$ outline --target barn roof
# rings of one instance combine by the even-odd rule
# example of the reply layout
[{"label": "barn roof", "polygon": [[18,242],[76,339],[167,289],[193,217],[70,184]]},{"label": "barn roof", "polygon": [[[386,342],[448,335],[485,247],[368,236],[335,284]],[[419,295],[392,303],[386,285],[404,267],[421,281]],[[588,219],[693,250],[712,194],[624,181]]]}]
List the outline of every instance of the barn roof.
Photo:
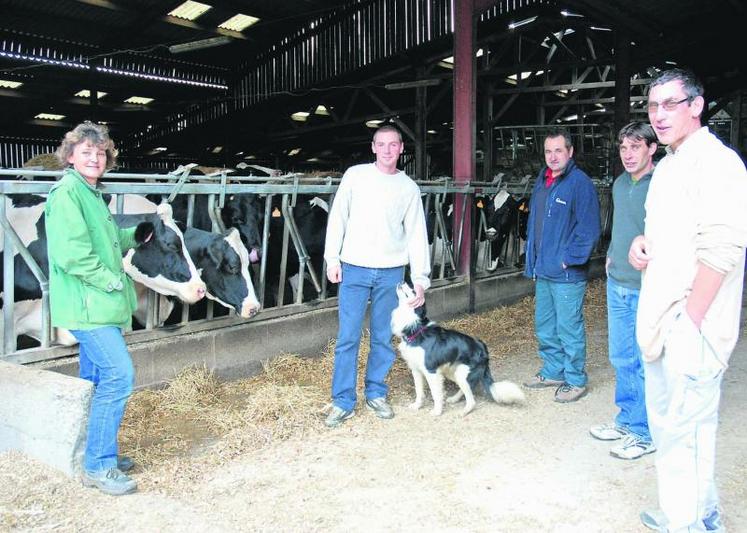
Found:
[{"label": "barn roof", "polygon": [[[107,123],[127,154],[146,163],[149,158],[202,159],[207,163],[231,164],[249,155],[272,162],[295,157],[333,163],[356,156],[369,137],[365,122],[395,118],[412,127],[415,110],[414,89],[398,89],[391,84],[427,80],[429,136],[448,147],[451,117],[450,70],[453,25],[451,0],[281,0],[201,0],[209,9],[192,20],[171,14],[183,0],[1,0],[0,9],[0,93],[0,138],[58,140],[65,131],[85,118]],[[693,67],[704,79],[713,102],[745,87],[745,61],[739,37],[745,26],[747,10],[740,0],[663,0],[620,4],[590,0],[482,0],[488,7],[478,21],[478,43],[486,58],[479,60],[481,87],[493,90],[501,113],[495,125],[536,123],[538,102],[557,120],[588,112],[587,121],[604,121],[610,110],[600,110],[614,96],[614,67],[620,38],[631,44],[631,74],[643,81],[652,70],[674,64]],[[219,26],[238,13],[259,19],[239,32]],[[633,104],[643,98],[644,81],[632,95]]]}]

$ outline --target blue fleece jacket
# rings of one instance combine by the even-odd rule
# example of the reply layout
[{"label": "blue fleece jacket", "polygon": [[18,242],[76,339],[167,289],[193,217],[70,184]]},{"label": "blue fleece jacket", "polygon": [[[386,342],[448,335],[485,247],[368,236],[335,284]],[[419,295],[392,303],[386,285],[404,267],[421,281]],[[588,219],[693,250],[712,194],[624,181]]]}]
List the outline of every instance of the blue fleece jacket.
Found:
[{"label": "blue fleece jacket", "polygon": [[[526,252],[526,265],[525,276],[532,278],[540,278],[558,282],[574,282],[587,280],[588,260],[601,231],[600,222],[599,202],[596,190],[589,177],[570,160],[563,174],[557,178],[550,188],[545,205],[535,205],[536,192],[544,185],[545,167],[538,175],[530,203]],[[535,219],[538,215],[544,217],[542,233],[540,240],[535,247]]]}]

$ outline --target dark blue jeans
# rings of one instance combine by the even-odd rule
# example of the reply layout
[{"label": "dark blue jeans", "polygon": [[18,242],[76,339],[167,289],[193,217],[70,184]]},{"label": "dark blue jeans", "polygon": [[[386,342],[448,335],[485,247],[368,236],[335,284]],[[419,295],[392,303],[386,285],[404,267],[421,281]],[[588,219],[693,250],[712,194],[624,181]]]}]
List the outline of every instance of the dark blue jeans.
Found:
[{"label": "dark blue jeans", "polygon": [[620,411],[615,420],[617,425],[626,428],[632,433],[647,441],[651,441],[646,410],[644,372],[640,351],[636,338],[636,315],[640,290],[627,288],[618,284],[608,278],[607,285],[608,337],[609,359],[616,373],[615,402]]},{"label": "dark blue jeans", "polygon": [[547,379],[563,381],[571,386],[582,387],[588,382],[585,370],[586,350],[586,339],[584,327],[583,304],[586,287],[586,281],[570,283],[555,282],[537,278],[536,287],[535,327],[540,356],[544,362],[539,374]]},{"label": "dark blue jeans", "polygon": [[117,435],[127,401],[132,391],[134,379],[134,371],[130,355],[120,329],[112,326],[108,326],[87,330],[70,330],[80,344],[80,377],[94,383],[94,391],[89,418],[84,465],[85,470],[92,472],[116,467],[118,450]]},{"label": "dark blue jeans", "polygon": [[334,369],[332,383],[332,400],[335,405],[345,410],[354,409],[357,399],[356,389],[358,352],[367,303],[371,300],[370,323],[370,352],[367,360],[365,382],[365,395],[368,400],[387,396],[388,390],[385,379],[396,357],[391,342],[391,312],[399,305],[395,286],[403,280],[404,267],[384,268],[368,268],[342,263],[342,280],[339,292],[339,328],[335,352]]}]

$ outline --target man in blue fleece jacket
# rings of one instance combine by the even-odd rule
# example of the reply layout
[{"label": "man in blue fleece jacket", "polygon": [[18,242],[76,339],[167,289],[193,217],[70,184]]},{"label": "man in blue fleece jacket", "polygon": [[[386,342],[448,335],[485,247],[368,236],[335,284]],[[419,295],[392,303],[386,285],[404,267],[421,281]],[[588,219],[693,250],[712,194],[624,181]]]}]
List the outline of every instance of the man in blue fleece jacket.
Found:
[{"label": "man in blue fleece jacket", "polygon": [[587,376],[585,371],[586,349],[583,310],[583,302],[587,282],[588,260],[600,233],[599,203],[596,191],[590,179],[574,162],[572,141],[569,133],[561,129],[551,129],[544,140],[545,167],[538,176],[530,202],[526,250],[526,276],[536,280],[535,329],[543,365],[537,374],[524,383],[525,387],[535,389],[556,386],[555,401],[562,403],[574,402],[587,393]]}]

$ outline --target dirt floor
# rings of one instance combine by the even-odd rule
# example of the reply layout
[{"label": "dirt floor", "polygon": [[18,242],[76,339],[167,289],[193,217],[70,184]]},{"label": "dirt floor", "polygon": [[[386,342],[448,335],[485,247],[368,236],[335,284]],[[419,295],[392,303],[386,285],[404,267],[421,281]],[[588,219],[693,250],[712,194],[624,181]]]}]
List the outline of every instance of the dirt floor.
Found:
[{"label": "dirt floor", "polygon": [[[0,531],[336,531],[643,532],[637,516],[641,510],[656,507],[654,455],[630,462],[609,457],[607,444],[589,437],[588,426],[614,418],[614,377],[607,360],[603,285],[593,283],[587,301],[590,393],[576,404],[556,404],[551,389],[527,393],[527,405],[504,408],[482,398],[473,414],[462,418],[459,407],[449,406],[440,418],[429,416],[429,402],[419,413],[406,408],[413,396],[412,379],[400,360],[391,373],[392,400],[397,417],[383,422],[362,408],[339,429],[324,428],[322,408],[329,398],[330,346],[320,358],[304,359],[287,354],[267,365],[265,374],[240,382],[220,383],[202,369],[188,371],[163,391],[141,391],[132,397],[121,434],[122,451],[139,461],[133,475],[141,487],[137,494],[117,498],[105,496],[17,453],[0,454]],[[718,448],[717,476],[728,529],[732,532],[747,531],[747,462],[745,456],[747,429],[741,413],[747,402],[747,368],[747,341],[741,340],[724,381]],[[483,337],[491,350],[493,377],[520,382],[536,372],[539,364],[531,331],[533,301],[529,298],[514,306],[451,321],[450,325]]]}]

